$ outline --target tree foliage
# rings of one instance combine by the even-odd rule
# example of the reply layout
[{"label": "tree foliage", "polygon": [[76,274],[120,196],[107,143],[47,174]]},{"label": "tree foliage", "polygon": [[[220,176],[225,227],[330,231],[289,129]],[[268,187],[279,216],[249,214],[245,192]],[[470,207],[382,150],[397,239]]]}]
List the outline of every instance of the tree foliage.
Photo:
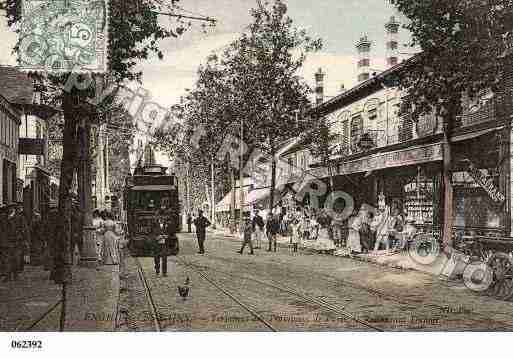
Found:
[{"label": "tree foliage", "polygon": [[[120,83],[126,80],[140,80],[142,74],[134,69],[137,63],[152,56],[164,57],[158,46],[161,40],[181,34],[185,29],[180,22],[175,29],[167,29],[159,23],[157,13],[164,10],[174,13],[176,0],[169,2],[158,0],[139,0],[127,2],[123,0],[110,0],[109,53],[109,75],[97,77],[81,90],[75,86],[63,92],[63,86],[73,73],[51,74],[40,74],[36,76],[50,95],[49,102],[61,107],[64,117],[62,159],[61,163],[59,197],[59,220],[56,236],[56,269],[52,276],[59,284],[71,280],[71,273],[69,267],[71,263],[71,239],[69,231],[71,220],[71,190],[78,153],[78,143],[77,128],[81,120],[101,122],[104,113],[112,104],[113,97],[109,96],[97,106],[92,106],[84,101],[89,98],[94,99],[106,82]],[[21,20],[21,0],[4,0],[0,6],[5,9],[9,27],[18,24]],[[76,82],[88,81],[89,76],[79,75]],[[102,81],[101,87],[97,81]]]},{"label": "tree foliage", "polygon": [[[198,168],[203,168],[203,184],[209,181],[210,169],[208,167],[213,159],[216,166],[216,182],[222,182],[219,188],[225,189],[229,171],[227,165],[231,159],[216,156],[227,135],[239,138],[242,123],[243,127],[243,139],[247,149],[244,160],[248,159],[252,149],[257,148],[273,159],[282,141],[295,137],[310,125],[304,122],[297,126],[295,111],[305,112],[310,107],[309,96],[311,91],[298,73],[305,60],[307,52],[320,49],[321,41],[310,38],[305,31],[296,28],[287,13],[287,8],[283,1],[277,0],[270,3],[264,3],[251,10],[252,21],[244,33],[220,54],[210,56],[198,72],[198,80],[193,90],[189,92],[180,106],[180,113],[184,120],[184,136],[178,136],[174,129],[159,134],[160,142],[166,146],[173,147],[175,152],[183,155],[185,159]],[[176,143],[176,137],[189,139],[202,132],[197,147],[191,146],[188,141]],[[274,170],[272,186],[273,191],[277,175]],[[236,165],[233,169],[237,174],[239,170]],[[235,151],[232,156],[240,157]]]},{"label": "tree foliage", "polygon": [[444,194],[443,243],[446,249],[452,246],[453,205],[451,132],[455,126],[456,117],[462,113],[465,98],[473,99],[483,90],[498,91],[505,70],[503,58],[508,58],[506,43],[511,42],[511,30],[513,22],[513,0],[389,0],[408,18],[409,22],[405,27],[411,32],[412,40],[411,45],[420,47],[423,52],[408,61],[407,68],[399,74],[400,86],[407,91],[401,105],[401,110],[410,114],[414,120],[425,114],[435,113],[442,120],[444,127],[444,148],[442,172]]},{"label": "tree foliage", "polygon": [[409,22],[405,27],[411,32],[412,38],[411,45],[420,47],[423,52],[412,60],[413,66],[403,73],[400,79],[402,86],[408,90],[408,95],[402,103],[403,110],[410,112],[415,119],[434,110],[441,117],[450,119],[461,112],[462,96],[467,94],[471,99],[484,89],[496,90],[500,83],[502,68],[500,59],[505,50],[505,39],[511,35],[513,20],[513,0],[428,0],[424,1],[408,0],[389,0],[408,18]]}]

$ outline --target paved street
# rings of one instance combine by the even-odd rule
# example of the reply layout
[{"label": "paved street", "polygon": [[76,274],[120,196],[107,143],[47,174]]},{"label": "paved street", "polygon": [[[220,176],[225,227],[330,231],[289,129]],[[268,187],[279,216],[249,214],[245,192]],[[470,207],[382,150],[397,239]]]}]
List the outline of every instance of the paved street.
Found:
[{"label": "paved street", "polygon": [[[452,330],[511,330],[513,326],[513,304],[499,301],[470,291],[460,283],[443,281],[424,273],[387,268],[351,259],[303,252],[295,255],[285,248],[278,248],[278,253],[270,253],[262,249],[256,250],[254,255],[236,253],[241,244],[237,239],[213,235],[207,238],[205,255],[198,255],[194,235],[180,234],[180,255],[169,259],[169,277],[157,277],[154,272],[152,258],[128,258],[127,265],[126,291],[121,294],[119,330],[153,331],[156,325],[143,283],[137,271],[139,261],[158,317],[158,324],[163,331],[270,331],[334,330],[338,331],[413,330],[441,331]],[[186,277],[190,278],[190,291],[185,300],[178,294],[177,286],[184,285]]]}]

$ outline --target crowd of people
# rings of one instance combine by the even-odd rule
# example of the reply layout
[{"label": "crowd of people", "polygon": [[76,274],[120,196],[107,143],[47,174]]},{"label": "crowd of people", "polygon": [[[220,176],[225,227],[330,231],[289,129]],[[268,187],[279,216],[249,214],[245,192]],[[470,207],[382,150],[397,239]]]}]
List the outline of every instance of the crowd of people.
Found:
[{"label": "crowd of people", "polygon": [[263,218],[258,210],[254,211],[251,216],[245,213],[243,223],[239,231],[242,242],[241,254],[246,246],[249,246],[250,254],[254,254],[254,249],[261,248],[263,239],[267,239],[267,251],[276,251],[277,243],[277,236],[288,237],[290,246],[293,252],[297,252],[300,247],[308,247],[323,253],[330,254],[340,249],[345,249],[348,254],[359,254],[382,250],[404,250],[417,233],[417,228],[414,223],[414,219],[404,216],[399,202],[392,202],[390,206],[386,205],[382,201],[376,210],[364,205],[352,213],[349,217],[341,211],[300,207],[286,213],[275,213],[271,211]]}]

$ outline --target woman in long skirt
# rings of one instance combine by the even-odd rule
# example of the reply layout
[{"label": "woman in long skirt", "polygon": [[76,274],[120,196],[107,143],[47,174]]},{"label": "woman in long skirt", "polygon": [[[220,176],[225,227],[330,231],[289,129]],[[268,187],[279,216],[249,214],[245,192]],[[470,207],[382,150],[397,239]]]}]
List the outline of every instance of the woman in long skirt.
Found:
[{"label": "woman in long skirt", "polygon": [[301,227],[300,220],[297,218],[293,218],[290,223],[290,226],[292,230],[291,240],[292,248],[293,246],[293,251],[295,254],[298,250],[298,246],[300,242],[301,231]]},{"label": "woman in long skirt", "polygon": [[327,254],[334,251],[336,248],[334,243],[330,236],[329,229],[330,221],[328,216],[322,211],[319,216],[318,221],[317,219],[319,229],[318,230],[318,234],[317,239],[315,245],[315,249],[323,253]]},{"label": "woman in long skirt", "polygon": [[355,214],[350,218],[348,222],[349,230],[347,245],[353,255],[354,254],[361,253],[362,251],[361,241],[359,232],[361,228],[362,224],[362,220],[360,214]]},{"label": "woman in long skirt", "polygon": [[118,245],[119,237],[115,233],[115,222],[110,219],[106,220],[104,225],[106,230],[103,236],[103,243],[102,260],[104,265],[112,265],[119,264],[119,260]]}]

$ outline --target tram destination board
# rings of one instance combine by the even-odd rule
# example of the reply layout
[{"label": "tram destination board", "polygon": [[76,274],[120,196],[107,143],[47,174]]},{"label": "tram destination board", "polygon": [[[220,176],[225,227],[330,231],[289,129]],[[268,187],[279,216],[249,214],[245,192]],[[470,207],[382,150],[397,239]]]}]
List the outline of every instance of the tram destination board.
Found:
[{"label": "tram destination board", "polygon": [[155,185],[174,185],[175,183],[174,176],[134,176],[133,179],[133,184],[134,186]]}]

